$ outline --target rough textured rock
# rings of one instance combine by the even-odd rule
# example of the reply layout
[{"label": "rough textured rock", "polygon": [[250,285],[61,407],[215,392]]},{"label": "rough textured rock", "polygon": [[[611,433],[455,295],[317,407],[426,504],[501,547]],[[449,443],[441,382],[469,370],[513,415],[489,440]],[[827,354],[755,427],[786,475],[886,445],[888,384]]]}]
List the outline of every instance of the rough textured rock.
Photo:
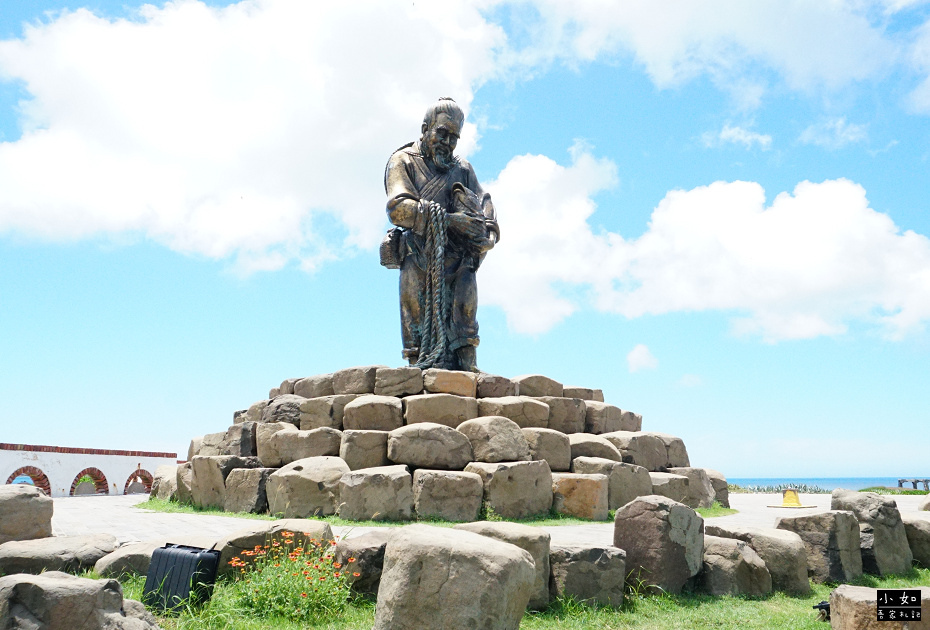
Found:
[{"label": "rough textured rock", "polygon": [[423,371],[423,379],[424,389],[430,393],[444,393],[473,398],[477,396],[477,374],[470,372],[432,368]]},{"label": "rough textured rock", "polygon": [[325,427],[333,428],[339,430],[343,429],[344,407],[350,402],[361,396],[360,394],[348,394],[344,395],[333,395],[306,399],[300,406],[300,421],[299,426],[301,430],[310,430]]},{"label": "rough textured rock", "polygon": [[335,395],[333,382],[334,380],[334,375],[330,373],[307,377],[299,380],[294,383],[293,393],[306,399]]},{"label": "rough textured rock", "polygon": [[349,468],[341,458],[324,456],[307,458],[290,463],[269,476],[266,487],[270,513],[290,518],[303,518],[316,515],[321,516],[334,514],[339,501],[339,481],[344,473],[349,472]]},{"label": "rough textured rock", "polygon": [[561,473],[552,473],[553,504],[552,509],[559,513],[591,520],[606,520],[608,516],[608,476],[600,474]]},{"label": "rough textured rock", "polygon": [[653,494],[665,496],[679,502],[683,503],[692,507],[699,507],[696,505],[688,505],[692,502],[688,486],[690,481],[686,476],[669,473],[658,473],[649,473],[653,487]]},{"label": "rough textured rock", "polygon": [[294,387],[299,378],[290,378],[285,380],[278,386],[279,395],[294,395]]},{"label": "rough textured rock", "polygon": [[512,396],[517,395],[517,389],[516,385],[511,379],[500,376],[483,373],[478,373],[477,386],[477,398],[494,398]]},{"label": "rough textured rock", "polygon": [[862,560],[860,551],[858,523],[853,513],[848,511],[832,511],[813,515],[780,518],[776,520],[776,528],[795,532],[800,536],[805,545],[808,563],[808,575],[811,580],[820,583],[829,581],[836,582],[848,582],[862,575]]},{"label": "rough textured rock", "polygon": [[192,504],[192,498],[191,486],[192,478],[192,465],[190,461],[185,463],[178,465],[177,470],[176,482],[177,486],[176,497],[177,501],[181,504]]},{"label": "rough textured rock", "polygon": [[628,410],[622,410],[621,421],[621,431],[640,432],[642,428],[642,415]]},{"label": "rough textured rock", "polygon": [[484,490],[482,478],[476,473],[457,471],[418,469],[413,474],[413,489],[415,510],[418,518],[424,520],[434,519],[449,521],[473,521],[478,519],[480,513]]},{"label": "rough textured rock", "polygon": [[622,421],[623,415],[623,411],[618,407],[605,403],[594,401],[589,401],[585,403],[585,424],[584,431],[593,434],[601,434],[614,432],[624,430]]},{"label": "rough textured rock", "polygon": [[[590,388],[571,386],[563,386],[563,396],[567,398],[578,398],[586,401],[590,400],[594,401],[598,400],[595,396],[595,389]],[[602,403],[603,398],[599,399]]]},{"label": "rough textured rock", "polygon": [[187,455],[187,460],[190,461],[194,456],[198,455],[203,442],[203,436],[198,436],[191,439],[188,450]]},{"label": "rough textured rock", "polygon": [[568,436],[571,448],[571,455],[572,459],[579,457],[598,457],[619,462],[623,460],[619,451],[607,440],[599,436],[579,433],[580,434],[572,434]]},{"label": "rough textured rock", "polygon": [[530,451],[530,458],[535,461],[547,461],[552,472],[564,472],[570,469],[572,460],[571,445],[568,436],[558,431],[542,428],[524,428],[522,430]]},{"label": "rough textured rock", "polygon": [[544,396],[536,399],[549,406],[548,428],[567,434],[583,432],[585,428],[586,408],[585,402],[579,398]]},{"label": "rough textured rock", "polygon": [[746,542],[732,538],[723,538],[712,536],[704,536],[703,568],[699,578],[700,589],[712,595],[735,595],[764,596],[772,592],[772,578],[762,559]]},{"label": "rough textured rock", "polygon": [[240,421],[262,422],[262,414],[264,410],[270,402],[269,398],[254,403],[249,407],[244,416],[241,417]]},{"label": "rough textured rock", "polygon": [[239,557],[244,550],[251,550],[258,546],[262,546],[286,539],[291,539],[284,532],[294,534],[293,539],[307,541],[313,539],[317,541],[329,541],[334,539],[330,525],[323,521],[301,518],[287,518],[275,521],[256,521],[244,528],[228,535],[219,540],[216,547],[221,552],[219,568],[222,573],[231,570],[228,563],[235,557]]},{"label": "rough textured rock", "polygon": [[635,580],[642,580],[645,585],[658,587],[666,592],[675,594],[679,593],[686,582],[701,570],[703,562],[703,519],[689,507],[663,496],[652,495],[636,499],[617,510],[614,529],[614,546],[625,550],[627,554],[627,570]]},{"label": "rough textured rock", "polygon": [[387,456],[387,440],[389,435],[387,431],[359,431],[347,430],[343,432],[339,455],[344,460],[351,470],[390,465]]},{"label": "rough textured rock", "polygon": [[392,528],[376,528],[364,534],[350,538],[343,538],[336,546],[334,550],[334,561],[347,568],[352,567],[347,572],[349,582],[351,587],[355,592],[373,595],[377,594],[381,577],[386,546],[396,530]]},{"label": "rough textured rock", "polygon": [[805,545],[798,534],[785,530],[735,525],[718,524],[715,520],[715,524],[705,523],[705,535],[725,538],[731,538],[745,542],[760,556],[771,576],[773,589],[798,595],[807,595],[810,591],[810,585],[807,573],[807,553]]},{"label": "rough textured rock", "polygon": [[545,609],[549,604],[550,554],[550,534],[540,528],[514,523],[484,521],[456,525],[454,529],[460,529],[496,539],[516,546],[526,551],[532,556],[535,566],[535,574],[534,585],[528,607],[537,610]]},{"label": "rough textured rock", "polygon": [[471,443],[474,461],[493,463],[503,461],[530,461],[530,453],[528,443],[519,426],[511,420],[502,416],[489,416],[476,418],[464,422],[458,426],[457,430],[466,436]]},{"label": "rough textured rock", "polygon": [[361,366],[341,370],[333,374],[333,386],[334,394],[373,394],[375,387],[377,370],[388,366]]},{"label": "rough textured rock", "polygon": [[363,395],[345,405],[343,420],[343,428],[349,430],[365,430],[390,431],[404,425],[403,405],[400,398],[374,395]]},{"label": "rough textured rock", "polygon": [[859,522],[860,534],[860,546],[864,572],[877,575],[884,575],[904,573],[910,571],[913,559],[901,517],[894,499],[874,493],[837,489],[832,492],[831,509],[852,511]]},{"label": "rough textured rock", "polygon": [[150,496],[164,500],[175,500],[177,492],[177,473],[178,465],[163,465],[157,467],[154,473]]},{"label": "rough textured rock", "polygon": [[399,397],[418,394],[422,393],[424,389],[422,369],[414,367],[402,367],[398,368],[377,368],[374,393],[378,395]]},{"label": "rough textured rock", "polygon": [[641,466],[652,472],[664,471],[668,463],[668,453],[664,442],[655,435],[642,432],[616,431],[600,435],[609,441],[620,451],[624,462],[631,463]]},{"label": "rough textured rock", "polygon": [[532,591],[534,576],[534,563],[529,553],[513,545],[465,531],[454,532],[424,525],[412,525],[399,530],[387,544],[377,602],[374,630],[461,630],[467,628],[487,630],[514,630],[518,628]]},{"label": "rough textured rock", "polygon": [[518,395],[525,396],[540,397],[544,396],[563,397],[563,385],[552,379],[542,375],[522,375],[512,379],[517,386]]},{"label": "rough textured rock", "polygon": [[272,400],[281,394],[280,388],[278,387],[274,387],[269,390],[268,399]]},{"label": "rough textured rock", "polygon": [[301,422],[301,406],[307,399],[303,397],[290,394],[283,394],[274,398],[262,412],[262,417],[261,422],[265,423],[272,422],[287,422],[299,428]]},{"label": "rough textured rock", "polygon": [[519,519],[548,513],[552,506],[552,474],[545,460],[524,462],[488,463],[472,462],[465,467],[466,472],[472,472],[481,476],[484,488],[484,501],[488,509],[506,519]]},{"label": "rough textured rock", "polygon": [[4,629],[59,630],[159,630],[155,619],[140,602],[124,599],[120,583],[113,579],[93,580],[54,571],[37,576],[27,575],[11,575],[0,578],[0,620]]},{"label": "rough textured rock", "polygon": [[0,485],[0,544],[13,541],[38,539],[52,536],[51,521],[54,509],[54,501],[35,486],[23,484]]},{"label": "rough textured rock", "polygon": [[226,454],[223,444],[226,435],[226,431],[208,434],[194,439],[189,448],[189,460],[198,455],[209,456],[220,456]]},{"label": "rough textured rock", "polygon": [[387,446],[388,459],[393,462],[418,467],[439,469],[462,470],[473,458],[471,443],[465,435],[445,425],[425,422],[421,422],[390,431],[388,438]]},{"label": "rough textured rock", "polygon": [[668,469],[668,473],[684,476],[690,480],[687,486],[687,501],[681,501],[693,508],[699,507],[703,508],[712,506],[716,494],[707,472],[703,468],[687,467],[674,467]]},{"label": "rough textured rock", "polygon": [[545,403],[527,396],[509,396],[497,398],[484,398],[478,399],[478,415],[483,416],[501,416],[509,418],[523,428],[548,428],[549,408]]},{"label": "rough textured rock", "polygon": [[591,602],[607,606],[619,607],[623,602],[624,587],[626,575],[626,554],[624,550],[608,546],[572,545],[553,545],[550,552],[551,577],[550,582],[550,597],[555,598],[573,597],[577,600]]},{"label": "rough textured rock", "polygon": [[708,476],[715,494],[714,499],[723,507],[729,508],[728,482],[723,474],[716,470],[704,468]]},{"label": "rough textured rock", "polygon": [[53,571],[76,572],[87,569],[92,569],[97,561],[115,550],[118,545],[117,539],[109,534],[94,534],[90,535],[52,537],[20,541],[11,541],[0,545],[0,574],[26,573],[37,574],[43,571]]},{"label": "rough textured rock", "polygon": [[586,474],[597,474],[606,475],[608,482],[608,510],[615,510],[639,496],[646,496],[652,494],[652,482],[648,471],[643,467],[602,458],[590,457],[577,457],[572,462],[572,472]]},{"label": "rough textured rock", "polygon": [[392,465],[348,472],[343,475],[339,483],[339,505],[336,511],[337,515],[348,520],[381,520],[400,521],[409,520],[413,517],[414,501],[411,475],[406,465]]},{"label": "rough textured rock", "polygon": [[274,472],[275,468],[254,468],[250,469],[233,469],[226,478],[226,490],[223,511],[235,513],[265,513],[268,509],[266,486],[268,476]]},{"label": "rough textured rock", "polygon": [[905,513],[901,514],[908,542],[914,559],[922,566],[926,568],[930,568],[930,519],[917,514]]},{"label": "rough textured rock", "polygon": [[221,454],[248,457],[256,455],[256,427],[258,423],[250,421],[245,421],[229,427],[224,436],[221,447]]},{"label": "rough textured rock", "polygon": [[667,460],[666,467],[690,467],[690,462],[686,448],[682,439],[668,434],[652,432],[648,434],[658,437],[665,444],[667,453]]},{"label": "rough textured rock", "polygon": [[259,458],[264,467],[279,467],[301,459],[322,456],[338,456],[342,439],[342,431],[327,427],[310,430],[299,430],[292,426],[284,423],[278,423],[279,431],[273,431],[269,428],[261,428],[259,432]]},{"label": "rough textured rock", "polygon": [[[892,628],[896,630],[904,626],[899,622],[892,622],[888,620],[877,620],[877,589],[846,584],[842,584],[831,592],[830,596],[831,630],[888,630]],[[930,587],[917,587],[921,592],[921,598],[922,618],[919,622],[911,621],[906,626],[908,630],[930,630],[930,616],[926,612],[930,607]]]},{"label": "rough textured rock", "polygon": [[225,503],[226,491],[225,485],[226,479],[233,469],[242,468],[258,468],[260,464],[258,458],[254,457],[222,456],[196,456],[192,461],[192,472],[190,484],[191,492],[191,501],[194,506],[204,508],[212,507],[222,509]]},{"label": "rough textured rock", "polygon": [[479,416],[478,403],[475,398],[455,396],[450,394],[424,394],[420,395],[409,396],[403,399],[405,419],[408,425],[418,423],[430,423],[441,424],[454,429],[463,422]]},{"label": "rough textured rock", "polygon": [[256,446],[257,456],[262,465],[268,467],[277,467],[282,465],[283,455],[277,450],[278,440],[272,440],[273,436],[278,432],[287,430],[293,432],[297,430],[291,423],[283,422],[273,422],[259,424],[256,431]]}]

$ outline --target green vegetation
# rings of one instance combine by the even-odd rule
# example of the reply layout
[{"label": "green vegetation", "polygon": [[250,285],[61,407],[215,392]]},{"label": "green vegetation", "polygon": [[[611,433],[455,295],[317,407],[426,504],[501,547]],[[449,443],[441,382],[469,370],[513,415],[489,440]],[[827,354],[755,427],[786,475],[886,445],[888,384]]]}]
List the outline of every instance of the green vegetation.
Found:
[{"label": "green vegetation", "polygon": [[882,487],[871,487],[860,490],[860,492],[871,492],[883,495],[927,495],[928,491],[909,488],[900,488]]},{"label": "green vegetation", "polygon": [[718,501],[714,501],[711,507],[707,508],[698,508],[694,510],[704,518],[708,518],[726,516],[738,513],[738,510],[730,508],[723,507]]}]

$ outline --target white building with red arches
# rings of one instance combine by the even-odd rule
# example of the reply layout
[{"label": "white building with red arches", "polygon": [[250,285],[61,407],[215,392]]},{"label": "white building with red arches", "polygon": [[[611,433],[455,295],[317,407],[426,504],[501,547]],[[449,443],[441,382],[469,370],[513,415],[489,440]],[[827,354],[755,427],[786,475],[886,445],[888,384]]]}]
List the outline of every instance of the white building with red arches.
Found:
[{"label": "white building with red arches", "polygon": [[136,491],[149,491],[153,480],[153,474],[158,466],[177,464],[177,453],[64,447],[0,443],[0,483],[31,483],[53,497],[71,496],[75,494],[81,479],[92,481],[94,494],[123,494]]}]

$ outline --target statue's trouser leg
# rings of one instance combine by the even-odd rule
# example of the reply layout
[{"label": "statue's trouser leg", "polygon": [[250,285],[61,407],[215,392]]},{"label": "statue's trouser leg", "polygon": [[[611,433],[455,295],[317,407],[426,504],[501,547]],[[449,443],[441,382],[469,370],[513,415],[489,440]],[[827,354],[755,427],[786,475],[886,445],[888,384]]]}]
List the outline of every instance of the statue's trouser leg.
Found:
[{"label": "statue's trouser leg", "polygon": [[[454,275],[452,291],[453,297],[451,330],[450,335],[450,348],[457,351],[467,348],[473,348],[479,344],[478,325],[476,318],[477,308],[477,287],[475,271],[461,265]],[[463,365],[462,369],[470,369],[474,367],[474,350],[466,350],[467,360],[471,365]]]},{"label": "statue's trouser leg", "polygon": [[420,339],[420,326],[421,310],[420,297],[423,291],[425,280],[425,273],[416,265],[412,256],[408,256],[402,264],[400,272],[400,303],[403,350],[403,357],[414,363],[419,353]]}]

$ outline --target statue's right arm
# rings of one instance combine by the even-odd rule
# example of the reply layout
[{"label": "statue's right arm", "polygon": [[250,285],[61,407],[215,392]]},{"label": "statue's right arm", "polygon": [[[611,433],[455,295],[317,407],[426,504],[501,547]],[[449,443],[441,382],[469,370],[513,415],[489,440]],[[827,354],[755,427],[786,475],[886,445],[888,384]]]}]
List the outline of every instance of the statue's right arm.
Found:
[{"label": "statue's right arm", "polygon": [[393,225],[409,229],[418,234],[423,234],[425,230],[425,216],[420,207],[420,199],[403,152],[399,151],[392,155],[386,167],[385,174],[385,188],[387,195],[387,216]]}]

